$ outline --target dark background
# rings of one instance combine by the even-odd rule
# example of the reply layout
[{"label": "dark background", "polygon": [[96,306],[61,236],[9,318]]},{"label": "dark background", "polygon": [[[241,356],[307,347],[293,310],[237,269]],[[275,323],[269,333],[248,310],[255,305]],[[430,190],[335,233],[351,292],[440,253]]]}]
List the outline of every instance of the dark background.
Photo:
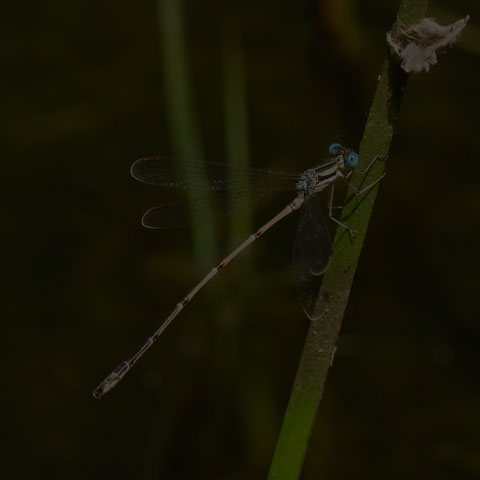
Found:
[{"label": "dark background", "polygon": [[[216,244],[195,241],[189,229],[161,232],[148,231],[139,224],[142,213],[170,193],[135,182],[128,173],[133,160],[149,153],[179,154],[173,136],[159,5],[154,1],[2,1],[1,79],[2,233],[3,350],[8,356],[2,363],[2,472],[16,478],[260,479],[266,476],[308,326],[297,300],[289,268],[296,220],[293,216],[268,233],[203,290],[120,385],[100,402],[90,392],[114,366],[134,351],[197,280],[228,251],[235,238],[228,220],[203,229],[216,237]],[[432,2],[430,13],[444,25],[470,14],[471,20],[457,45],[445,53],[429,73],[410,77],[390,155],[348,307],[338,349],[311,440],[302,478],[407,478],[468,479],[480,476],[479,288],[479,163],[480,5],[475,0]],[[399,2],[372,0],[184,2],[182,15],[192,101],[190,120],[195,123],[205,159],[226,159],[225,64],[233,45],[243,53],[248,119],[248,150],[252,164],[301,172],[322,159],[330,142],[338,140],[357,149],[386,50],[385,35],[394,20]],[[246,231],[260,225],[284,200],[256,209]]]}]

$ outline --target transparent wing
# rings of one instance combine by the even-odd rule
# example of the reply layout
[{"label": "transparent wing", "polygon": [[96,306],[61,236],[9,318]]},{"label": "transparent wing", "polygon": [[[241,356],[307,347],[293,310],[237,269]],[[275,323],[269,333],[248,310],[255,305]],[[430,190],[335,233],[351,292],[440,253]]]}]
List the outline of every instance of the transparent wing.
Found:
[{"label": "transparent wing", "polygon": [[[241,191],[228,190],[209,192],[202,192],[195,195],[191,195],[188,200],[184,200],[161,204],[150,209],[145,213],[142,219],[142,223],[146,228],[161,229],[179,228],[184,226],[204,224],[232,214],[240,211],[268,196],[272,191],[271,189],[259,188],[255,188]],[[276,189],[276,192],[295,190],[293,186]]]},{"label": "transparent wing", "polygon": [[321,309],[315,308],[323,274],[327,268],[331,254],[331,239],[327,223],[322,213],[320,204],[317,194],[307,198],[301,212],[293,253],[293,269],[298,296],[306,315],[312,320],[317,320],[321,315]]},{"label": "transparent wing", "polygon": [[221,162],[203,161],[181,161],[171,157],[156,156],[142,158],[136,161],[131,168],[131,175],[136,179],[145,183],[169,188],[216,191],[233,189],[241,190],[249,186],[256,186],[266,182],[279,184],[294,183],[300,175],[267,169],[252,168],[240,165],[232,165]]}]

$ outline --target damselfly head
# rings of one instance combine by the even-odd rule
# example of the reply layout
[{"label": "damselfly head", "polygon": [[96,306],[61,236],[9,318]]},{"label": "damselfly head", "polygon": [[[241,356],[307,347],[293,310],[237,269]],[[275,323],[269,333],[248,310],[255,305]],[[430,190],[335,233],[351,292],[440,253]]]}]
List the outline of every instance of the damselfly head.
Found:
[{"label": "damselfly head", "polygon": [[329,155],[333,157],[335,157],[339,155],[345,150],[343,146],[341,144],[337,143],[333,143],[329,146],[328,151]]},{"label": "damselfly head", "polygon": [[[328,151],[330,156],[334,158],[340,157],[343,161],[346,166],[353,168],[357,165],[359,161],[359,157],[357,153],[349,149],[344,147],[338,143],[332,143],[329,147]],[[344,166],[342,164],[341,168]]]},{"label": "damselfly head", "polygon": [[347,156],[346,158],[346,162],[348,166],[352,168],[356,166],[357,165],[359,161],[359,157],[357,153],[353,151],[350,151]]}]

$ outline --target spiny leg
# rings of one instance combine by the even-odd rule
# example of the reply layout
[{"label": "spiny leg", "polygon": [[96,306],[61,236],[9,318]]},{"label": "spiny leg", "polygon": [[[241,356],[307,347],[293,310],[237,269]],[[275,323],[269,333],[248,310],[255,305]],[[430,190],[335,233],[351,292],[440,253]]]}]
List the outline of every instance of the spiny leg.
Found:
[{"label": "spiny leg", "polygon": [[[382,180],[386,174],[385,172],[377,179],[373,182],[365,187],[359,190],[353,186],[349,179],[352,173],[350,171],[347,175],[339,175],[346,183],[349,188],[353,191],[355,195],[359,195],[372,188]],[[335,208],[342,208],[340,207],[333,207],[333,200],[334,184],[332,184],[331,189],[329,203],[329,215],[330,219],[347,230],[352,236],[355,232],[355,230],[351,229],[348,225],[333,217],[333,212],[331,211]],[[379,158],[378,156],[374,157],[374,158],[363,172],[367,172],[372,166]],[[357,172],[362,173],[362,171],[356,170]]]},{"label": "spiny leg", "polygon": [[355,187],[347,180],[345,176],[342,175],[342,177],[346,183],[348,187],[352,190],[355,195],[359,195],[370,189],[380,182],[384,177],[385,177],[386,173],[385,171],[382,175],[373,182],[365,187],[359,190]]},{"label": "spiny leg", "polygon": [[337,219],[333,216],[333,211],[331,211],[335,208],[343,208],[341,207],[334,207],[333,205],[334,189],[334,184],[332,183],[330,191],[329,206],[329,216],[330,220],[331,220],[347,230],[350,235],[354,235],[355,231],[348,226],[348,225]]},{"label": "spiny leg", "polygon": [[364,174],[368,173],[368,172],[376,162],[377,161],[381,160],[381,156],[380,158],[377,154],[371,161],[367,167],[363,169],[354,169],[355,172],[362,174]]}]

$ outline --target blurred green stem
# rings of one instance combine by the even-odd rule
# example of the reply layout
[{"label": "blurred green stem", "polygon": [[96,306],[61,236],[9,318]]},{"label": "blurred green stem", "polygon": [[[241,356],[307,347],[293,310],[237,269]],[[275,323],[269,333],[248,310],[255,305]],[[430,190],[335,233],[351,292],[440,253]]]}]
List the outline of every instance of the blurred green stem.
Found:
[{"label": "blurred green stem", "polygon": [[[195,124],[187,61],[181,0],[158,0],[158,18],[161,35],[161,44],[163,67],[165,78],[165,92],[168,120],[175,152],[182,160],[194,159],[202,162],[204,156],[199,134]],[[211,266],[216,259],[214,230],[211,224],[199,226],[194,226],[192,231],[194,256],[197,266],[203,270]],[[185,175],[203,175],[206,173],[190,169],[185,169]],[[194,202],[191,192],[188,192],[190,202]]]},{"label": "blurred green stem", "polygon": [[[303,462],[318,406],[321,399],[328,371],[331,365],[340,328],[377,192],[377,187],[360,196],[347,195],[342,217],[356,233],[353,239],[342,229],[337,229],[334,245],[334,254],[328,269],[324,277],[322,287],[317,300],[317,308],[323,309],[322,319],[311,323],[272,462],[268,479],[297,479],[300,475]],[[393,126],[399,111],[408,76],[402,71],[396,58],[388,54],[383,66],[360,145],[359,152],[363,168],[375,155],[386,159],[393,134]],[[394,34],[399,25],[408,26],[419,22],[425,15],[428,4],[428,0],[403,0],[400,5],[396,23],[393,27]],[[369,173],[368,183],[381,175],[384,169],[384,162],[377,162]],[[363,179],[358,175],[352,179],[355,185]]]},{"label": "blurred green stem", "polygon": [[[227,162],[234,165],[249,165],[248,119],[246,93],[244,63],[240,30],[235,20],[230,19],[225,22],[223,34],[224,91],[225,101],[225,119],[226,153]],[[230,217],[230,233],[229,244],[233,248],[251,232],[251,213],[248,209]],[[238,176],[243,174],[232,168],[232,177]],[[251,254],[243,260],[251,263]]]}]

